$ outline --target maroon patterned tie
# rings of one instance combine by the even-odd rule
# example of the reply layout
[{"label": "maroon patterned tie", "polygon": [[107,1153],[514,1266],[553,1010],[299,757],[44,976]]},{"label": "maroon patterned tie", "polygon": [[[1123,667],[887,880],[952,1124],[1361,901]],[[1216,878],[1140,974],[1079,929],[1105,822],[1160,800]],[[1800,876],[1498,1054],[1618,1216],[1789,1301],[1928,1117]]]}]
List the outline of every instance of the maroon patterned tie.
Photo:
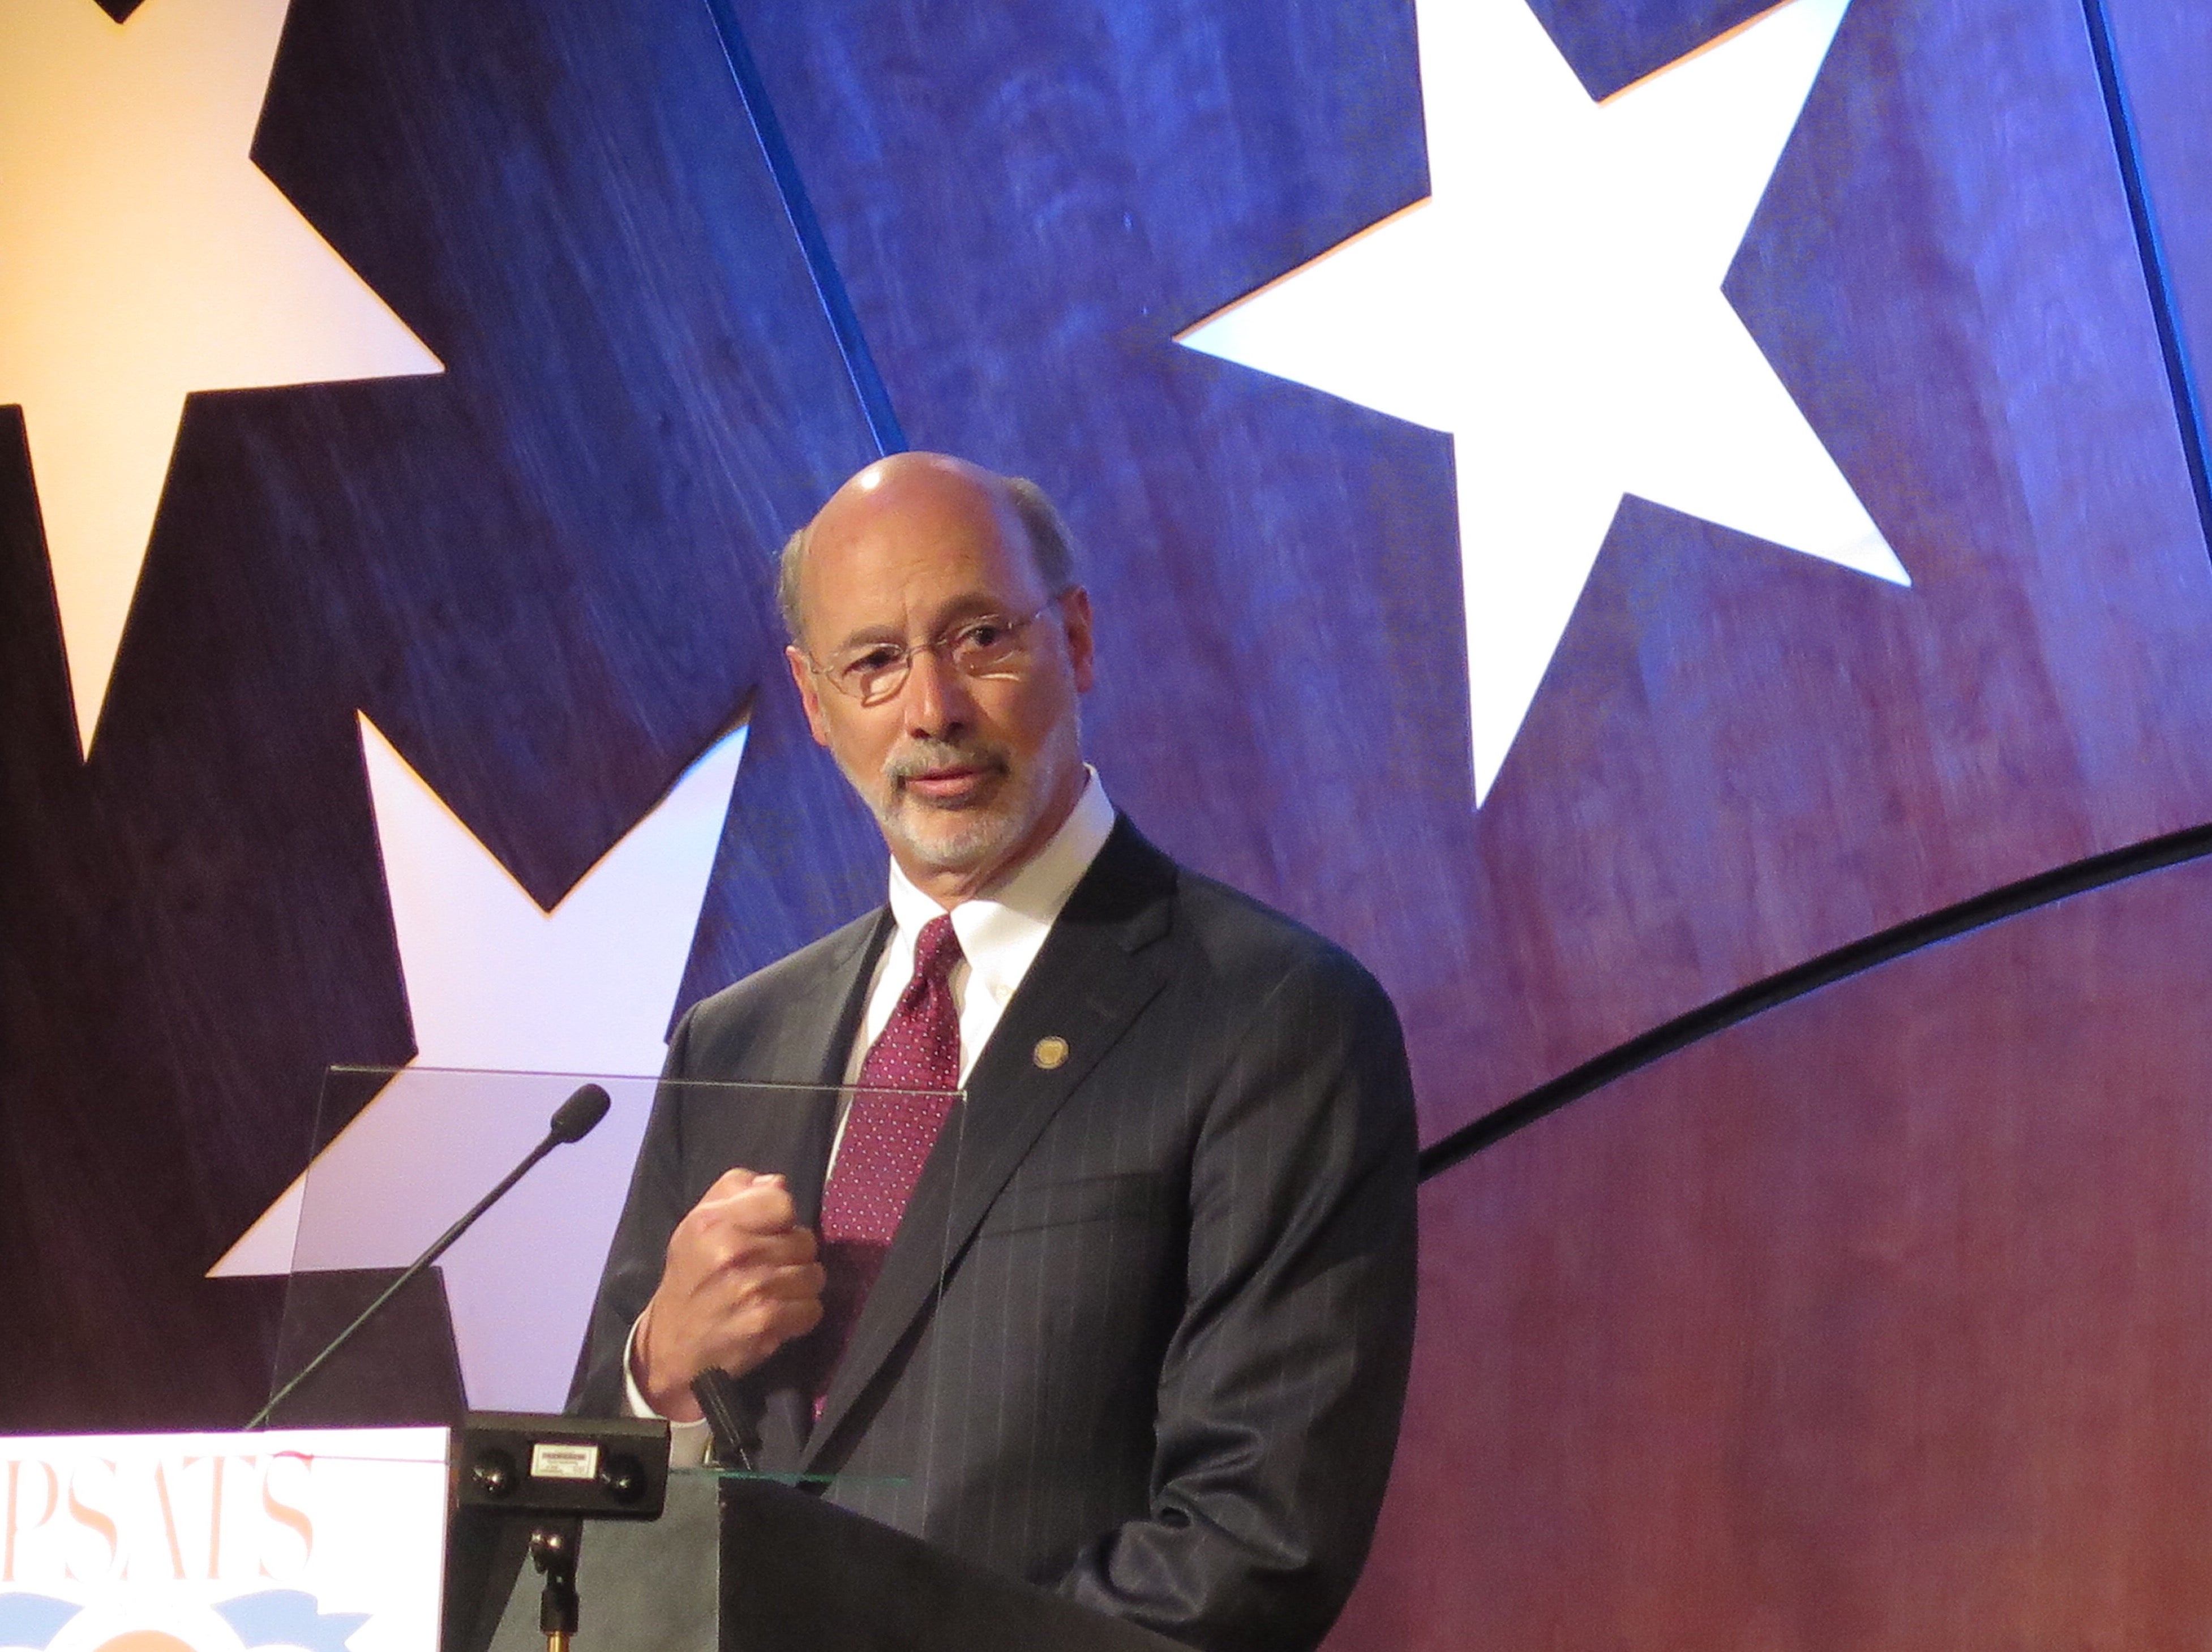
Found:
[{"label": "maroon patterned tie", "polygon": [[823,1197],[819,1236],[826,1278],[823,1321],[815,1333],[814,1407],[817,1418],[831,1378],[951,1104],[960,1071],[959,1015],[950,985],[950,974],[963,956],[948,916],[939,915],[925,925],[918,936],[913,975],[863,1064]]}]

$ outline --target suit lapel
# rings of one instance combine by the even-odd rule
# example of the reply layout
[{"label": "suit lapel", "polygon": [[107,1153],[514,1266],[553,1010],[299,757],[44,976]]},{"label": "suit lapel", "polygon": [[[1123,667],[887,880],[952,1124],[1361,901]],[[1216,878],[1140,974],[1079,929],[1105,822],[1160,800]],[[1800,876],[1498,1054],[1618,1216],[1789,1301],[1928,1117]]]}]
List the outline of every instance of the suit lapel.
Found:
[{"label": "suit lapel", "polygon": [[842,1008],[832,1020],[803,1013],[778,1017],[771,1037],[762,1040],[744,1054],[745,1078],[767,1083],[842,1084],[851,1046],[859,1028],[874,963],[894,926],[890,908],[884,906],[867,919],[853,923],[836,936],[815,970],[815,987],[799,987],[801,996],[836,1001]]},{"label": "suit lapel", "polygon": [[[893,927],[887,907],[871,921],[852,925],[821,963],[817,979],[819,997],[842,1005],[835,1019],[797,1015],[781,1018],[774,1035],[749,1054],[746,1073],[758,1082],[822,1086],[811,1095],[794,1091],[787,1108],[781,1101],[763,1098],[753,1104],[780,1109],[775,1117],[760,1120],[752,1137],[775,1145],[753,1162],[783,1165],[801,1224],[817,1226],[828,1156],[836,1127],[835,1091],[843,1083],[848,1060],[862,1018],[874,964]],[[787,1350],[744,1382],[754,1398],[749,1406],[755,1426],[746,1455],[763,1468],[785,1468],[799,1461],[811,1420],[804,1357]]]},{"label": "suit lapel", "polygon": [[[1002,1187],[1056,1112],[1165,984],[1170,969],[1167,957],[1152,945],[1170,929],[1176,868],[1123,817],[1073,894],[969,1075],[965,1100],[936,1144],[833,1380],[800,1467],[811,1467],[858,1399],[922,1313]],[[1059,1066],[1041,1066],[1035,1051],[1048,1038],[1066,1047]]]}]

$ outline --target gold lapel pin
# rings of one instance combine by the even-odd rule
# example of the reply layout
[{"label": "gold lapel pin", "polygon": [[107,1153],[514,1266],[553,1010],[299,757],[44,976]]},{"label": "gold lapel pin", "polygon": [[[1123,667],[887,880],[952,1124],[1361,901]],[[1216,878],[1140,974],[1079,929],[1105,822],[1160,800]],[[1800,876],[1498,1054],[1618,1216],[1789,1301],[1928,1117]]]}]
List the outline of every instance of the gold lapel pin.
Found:
[{"label": "gold lapel pin", "polygon": [[1054,1035],[1038,1040],[1033,1049],[1033,1062],[1037,1068],[1048,1071],[1058,1068],[1066,1061],[1070,1053],[1070,1048],[1066,1040]]}]

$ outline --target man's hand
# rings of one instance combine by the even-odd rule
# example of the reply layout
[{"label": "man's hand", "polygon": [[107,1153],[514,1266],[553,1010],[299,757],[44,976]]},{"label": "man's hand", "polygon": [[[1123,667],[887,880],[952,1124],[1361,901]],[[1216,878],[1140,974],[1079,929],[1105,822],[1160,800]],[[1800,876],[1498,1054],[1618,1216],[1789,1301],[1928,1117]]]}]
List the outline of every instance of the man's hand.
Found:
[{"label": "man's hand", "polygon": [[658,1413],[674,1421],[696,1421],[702,1413],[690,1389],[694,1376],[714,1367],[740,1376],[759,1366],[786,1341],[812,1330],[823,1317],[823,1274],[812,1232],[797,1225],[795,1206],[782,1177],[739,1168],[726,1172],[678,1225],[669,1241],[661,1281],[639,1322],[632,1349],[633,1375],[643,1396]]}]

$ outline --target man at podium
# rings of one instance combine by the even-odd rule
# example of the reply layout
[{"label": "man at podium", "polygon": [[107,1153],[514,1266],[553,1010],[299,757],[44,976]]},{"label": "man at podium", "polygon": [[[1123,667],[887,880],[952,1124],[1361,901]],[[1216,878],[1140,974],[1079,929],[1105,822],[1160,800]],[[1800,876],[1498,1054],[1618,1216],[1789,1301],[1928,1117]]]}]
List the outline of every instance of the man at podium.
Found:
[{"label": "man at podium", "polygon": [[847,482],[785,550],[781,584],[792,670],[811,727],[878,820],[891,858],[885,907],[694,1006],[671,1039],[667,1078],[842,1086],[793,1141],[763,1142],[761,1123],[663,1086],[603,1278],[571,1409],[665,1415],[699,1450],[716,1396],[719,1449],[757,1468],[838,1476],[826,1495],[968,1558],[1200,1647],[1310,1647],[1328,1631],[1363,1564],[1395,1444],[1413,1317],[1415,1135],[1408,1072],[1395,1010],[1371,976],[1342,950],[1237,892],[1176,865],[1117,812],[1081,753],[1079,704],[1094,674],[1092,612],[1057,513],[1036,488],[940,455],[901,454]]}]

